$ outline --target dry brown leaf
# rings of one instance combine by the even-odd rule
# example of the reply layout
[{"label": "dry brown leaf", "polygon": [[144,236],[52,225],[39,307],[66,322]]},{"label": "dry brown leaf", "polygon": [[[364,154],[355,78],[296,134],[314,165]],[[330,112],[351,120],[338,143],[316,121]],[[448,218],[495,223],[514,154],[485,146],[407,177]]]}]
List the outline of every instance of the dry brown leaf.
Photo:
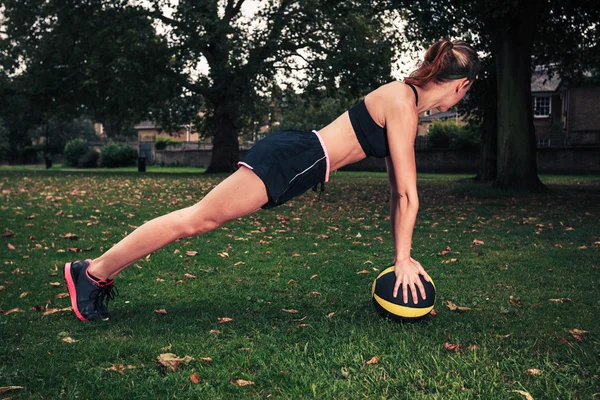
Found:
[{"label": "dry brown leaf", "polygon": [[224,323],[233,321],[233,319],[228,317],[224,317],[222,318],[218,318],[218,323]]},{"label": "dry brown leaf", "polygon": [[162,365],[166,367],[170,371],[174,371],[179,368],[183,364],[190,364],[188,363],[194,360],[191,356],[186,356],[182,358],[177,357],[174,353],[165,353],[161,354],[157,357],[158,362]]},{"label": "dry brown leaf", "polygon": [[459,262],[459,259],[455,258],[453,258],[446,260],[442,260],[442,262],[440,263],[447,264],[457,262]]},{"label": "dry brown leaf", "polygon": [[375,364],[377,364],[379,361],[379,357],[375,356],[370,359],[370,360],[366,362],[366,365]]},{"label": "dry brown leaf", "polygon": [[436,313],[435,309],[433,309],[430,311],[430,315],[434,317],[438,316],[437,315],[437,311]]},{"label": "dry brown leaf", "polygon": [[156,281],[159,282],[164,282],[165,280],[161,278],[156,278]]},{"label": "dry brown leaf", "polygon": [[8,315],[12,313],[20,313],[24,312],[24,310],[19,308],[14,308],[5,312],[4,315]]},{"label": "dry brown leaf", "polygon": [[211,362],[214,360],[210,357],[201,357],[199,360],[207,362]]},{"label": "dry brown leaf", "polygon": [[60,312],[67,311],[72,311],[72,307],[70,305],[69,307],[63,308],[54,308],[48,309],[41,315],[45,316]]},{"label": "dry brown leaf", "polygon": [[463,345],[461,344],[453,344],[445,342],[444,345],[445,349],[449,351],[458,353]]},{"label": "dry brown leaf", "polygon": [[583,335],[587,333],[588,333],[588,331],[576,329],[566,329],[566,331],[570,333],[574,338],[580,341],[583,341],[584,339]]},{"label": "dry brown leaf", "polygon": [[30,293],[28,292],[24,292],[20,294],[19,298],[21,298],[21,299],[25,297]]},{"label": "dry brown leaf", "polygon": [[437,254],[443,256],[448,255],[451,251],[451,249],[448,245],[444,250]]},{"label": "dry brown leaf", "polygon": [[58,287],[62,285],[61,284],[60,282],[50,282],[49,284],[54,287]]},{"label": "dry brown leaf", "polygon": [[282,309],[283,312],[290,313],[297,313],[298,311],[294,309]]},{"label": "dry brown leaf", "polygon": [[61,340],[66,343],[74,343],[78,341],[76,340],[71,337],[68,336],[61,339]]},{"label": "dry brown leaf", "polygon": [[311,280],[319,276],[317,275],[319,274],[315,274],[310,277]]},{"label": "dry brown leaf", "polygon": [[362,270],[357,272],[357,274],[366,274],[370,273],[370,271],[365,269]]},{"label": "dry brown leaf", "polygon": [[252,381],[245,380],[241,379],[232,379],[230,382],[231,384],[236,385],[241,387],[251,385],[252,385],[256,384]]},{"label": "dry brown leaf", "polygon": [[223,253],[218,253],[218,256],[222,258],[229,258],[229,254],[226,252],[221,252]]},{"label": "dry brown leaf", "polygon": [[153,312],[164,315],[167,315],[167,313],[166,309],[158,309]]},{"label": "dry brown leaf", "polygon": [[449,310],[454,311],[462,312],[471,311],[471,308],[467,307],[464,307],[456,305],[451,301],[449,300],[445,302],[442,303],[445,304],[448,308]]},{"label": "dry brown leaf", "polygon": [[295,253],[290,256],[292,257],[301,257],[301,255],[297,253]]},{"label": "dry brown leaf", "polygon": [[477,239],[474,239],[472,243],[472,245],[477,246],[486,244],[484,242]]},{"label": "dry brown leaf", "polygon": [[198,279],[196,278],[198,277],[191,274],[188,273],[184,274],[184,277],[188,279]]},{"label": "dry brown leaf", "polygon": [[25,387],[19,386],[7,386],[3,387],[0,387],[0,394],[13,390],[22,389],[26,388]]},{"label": "dry brown leaf", "polygon": [[512,390],[511,392],[519,393],[519,394],[523,395],[526,399],[527,400],[534,400],[534,398],[528,392],[520,390]]},{"label": "dry brown leaf", "polygon": [[7,246],[9,250],[16,250],[16,247],[13,245],[9,243],[8,242]]},{"label": "dry brown leaf", "polygon": [[116,364],[112,364],[111,367],[107,368],[103,368],[104,371],[115,371],[121,373],[122,373],[127,369],[133,369],[137,368],[133,365]]},{"label": "dry brown leaf", "polygon": [[297,327],[299,328],[306,327],[310,326],[310,324],[306,324],[302,323],[303,324],[299,324]]},{"label": "dry brown leaf", "polygon": [[553,302],[557,302],[562,304],[565,301],[573,301],[569,298],[557,298],[555,299],[549,299],[549,301]]},{"label": "dry brown leaf", "polygon": [[3,290],[7,289],[6,288],[5,286],[0,286],[0,291]]},{"label": "dry brown leaf", "polygon": [[199,253],[196,251],[186,251],[186,255],[189,256],[195,256]]},{"label": "dry brown leaf", "polygon": [[3,235],[2,233],[2,237],[12,237],[14,234],[14,232],[10,231],[6,231]]},{"label": "dry brown leaf", "polygon": [[221,334],[222,332],[218,330],[210,330],[210,334]]},{"label": "dry brown leaf", "polygon": [[336,312],[331,312],[327,314],[328,319],[329,318],[333,318],[332,317],[335,313]]},{"label": "dry brown leaf", "polygon": [[191,374],[190,377],[190,381],[194,384],[198,384],[200,383],[200,379],[198,375],[198,373],[194,372],[196,373]]},{"label": "dry brown leaf", "polygon": [[74,240],[78,239],[78,235],[71,233],[67,233],[62,236],[62,237],[66,239]]},{"label": "dry brown leaf", "polygon": [[541,375],[542,373],[542,371],[538,369],[528,369],[524,371],[525,374],[534,375]]},{"label": "dry brown leaf", "polygon": [[56,298],[60,298],[58,299],[69,297],[69,293],[65,292],[57,294]]}]

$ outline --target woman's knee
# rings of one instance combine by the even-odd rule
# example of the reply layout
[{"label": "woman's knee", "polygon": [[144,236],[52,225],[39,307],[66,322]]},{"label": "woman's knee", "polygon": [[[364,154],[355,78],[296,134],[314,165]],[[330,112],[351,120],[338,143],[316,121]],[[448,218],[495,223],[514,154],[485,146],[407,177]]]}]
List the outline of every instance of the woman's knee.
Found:
[{"label": "woman's knee", "polygon": [[209,232],[221,226],[226,222],[209,212],[199,205],[195,205],[188,208],[184,209],[180,218],[181,230],[183,237],[194,236]]}]

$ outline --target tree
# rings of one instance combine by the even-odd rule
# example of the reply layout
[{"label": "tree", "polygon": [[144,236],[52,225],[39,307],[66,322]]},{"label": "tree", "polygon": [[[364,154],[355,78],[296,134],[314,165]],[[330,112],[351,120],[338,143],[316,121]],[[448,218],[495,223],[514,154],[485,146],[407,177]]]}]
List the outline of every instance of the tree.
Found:
[{"label": "tree", "polygon": [[[287,0],[265,2],[265,7],[257,12],[251,23],[244,20],[241,12],[244,0],[228,0],[224,3],[215,0],[199,2],[187,0],[180,0],[172,16],[162,14],[165,4],[164,0],[156,0],[151,11],[155,17],[170,27],[170,40],[176,47],[178,64],[185,79],[183,84],[187,90],[204,98],[206,109],[204,128],[213,135],[213,154],[207,172],[232,172],[239,158],[238,130],[240,122],[263,106],[260,93],[270,87],[278,71],[292,71],[301,69],[322,89],[340,88],[357,94],[359,85],[369,82],[362,89],[390,78],[390,60],[394,50],[391,40],[382,33],[380,14],[381,10],[358,1],[340,3],[328,0],[311,0],[302,2]],[[208,73],[194,76],[199,58],[205,60],[208,67]]]},{"label": "tree", "polygon": [[105,125],[107,136],[112,137],[120,136],[126,128],[145,116],[152,105],[163,102],[177,95],[178,88],[170,63],[172,59],[169,48],[163,39],[157,36],[151,20],[145,11],[120,0],[82,0],[78,1],[60,0],[3,0],[4,12],[4,36],[0,50],[5,78],[9,83],[17,77],[23,77],[19,93],[28,97],[42,108],[45,119],[59,119],[68,121],[83,114],[90,115]]},{"label": "tree", "polygon": [[[474,42],[480,50],[487,52],[494,61],[497,92],[497,172],[494,182],[498,187],[513,187],[540,191],[543,187],[537,175],[536,158],[536,149],[530,88],[532,67],[537,62],[558,63],[557,71],[565,77],[582,75],[583,71],[598,63],[598,21],[600,17],[600,10],[592,1],[504,0],[485,1],[441,0],[415,3],[400,0],[399,5],[408,9],[409,31],[413,37],[423,39],[438,35],[455,37],[467,34],[473,35]],[[494,131],[487,129],[487,134]]]}]

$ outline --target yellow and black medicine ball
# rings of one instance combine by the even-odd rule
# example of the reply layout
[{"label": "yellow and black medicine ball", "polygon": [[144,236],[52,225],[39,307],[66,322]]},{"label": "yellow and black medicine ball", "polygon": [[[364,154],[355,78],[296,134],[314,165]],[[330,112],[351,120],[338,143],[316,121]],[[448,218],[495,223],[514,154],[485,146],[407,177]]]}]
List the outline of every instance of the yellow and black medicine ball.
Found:
[{"label": "yellow and black medicine ball", "polygon": [[397,297],[393,298],[393,291],[396,279],[394,266],[390,266],[379,274],[374,281],[372,287],[372,297],[376,310],[384,317],[399,322],[416,321],[425,317],[430,313],[434,306],[436,294],[433,281],[430,276],[430,282],[425,281],[424,277],[420,275],[426,294],[426,300],[423,299],[417,287],[418,302],[414,304],[410,287],[408,287],[408,302],[404,304],[402,293],[402,287],[400,286]]}]

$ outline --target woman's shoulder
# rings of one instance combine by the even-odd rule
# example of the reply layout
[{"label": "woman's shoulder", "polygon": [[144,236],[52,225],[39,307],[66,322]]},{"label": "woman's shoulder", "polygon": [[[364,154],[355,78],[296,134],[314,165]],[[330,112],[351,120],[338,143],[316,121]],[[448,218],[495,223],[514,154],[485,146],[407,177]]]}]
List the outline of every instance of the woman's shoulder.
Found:
[{"label": "woman's shoulder", "polygon": [[376,98],[378,103],[381,102],[388,105],[415,105],[415,96],[413,90],[408,85],[401,81],[392,81],[377,88],[366,96]]}]

